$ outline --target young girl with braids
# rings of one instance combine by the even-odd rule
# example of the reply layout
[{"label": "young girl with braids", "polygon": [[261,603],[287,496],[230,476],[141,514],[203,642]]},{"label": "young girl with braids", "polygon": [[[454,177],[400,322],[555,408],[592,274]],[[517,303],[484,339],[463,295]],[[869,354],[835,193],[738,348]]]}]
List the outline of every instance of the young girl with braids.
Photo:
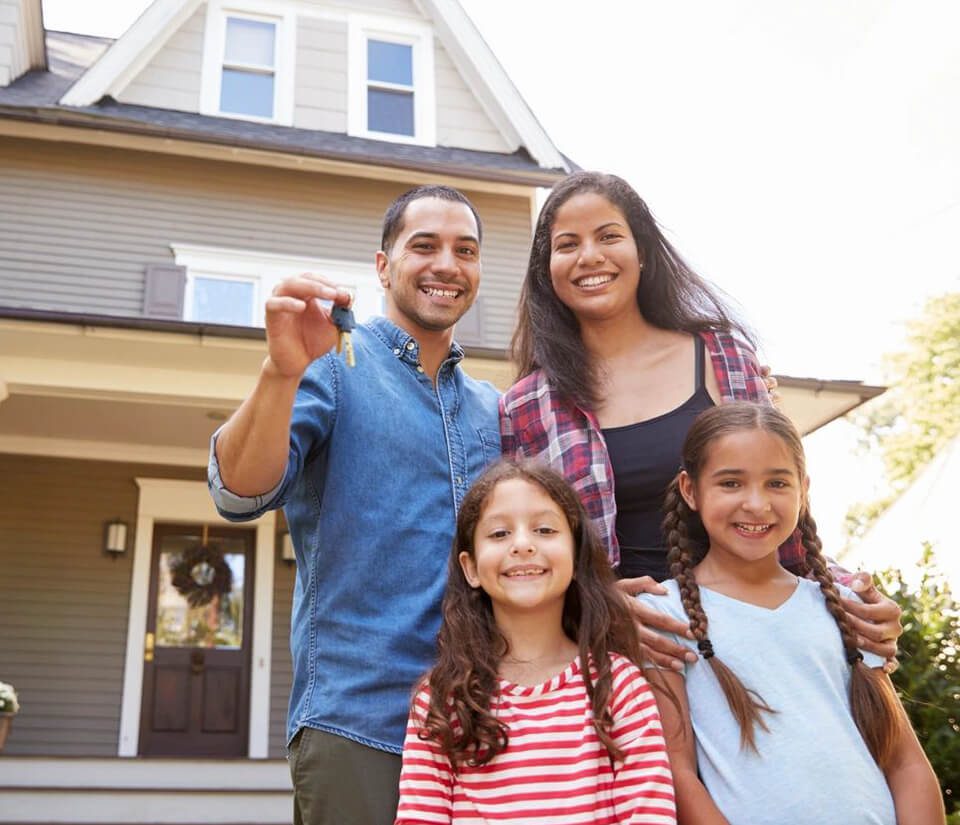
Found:
[{"label": "young girl with braids", "polygon": [[466,495],[459,513],[438,637],[438,660],[415,694],[403,752],[397,824],[448,823],[479,825],[494,823],[554,824],[676,823],[671,776],[656,701],[640,670],[631,662],[639,656],[636,629],[609,564],[574,491],[559,475],[543,466],[503,460],[485,472]]},{"label": "young girl with braids", "polygon": [[[807,503],[808,480],[800,437],[790,420],[772,407],[738,402],[706,410],[693,423],[682,450],[682,469],[668,491],[664,527],[669,549],[668,598],[641,595],[650,605],[688,623],[695,639],[678,641],[699,652],[701,658],[682,672],[661,672],[679,701],[661,703],[681,823],[748,825],[867,825],[943,825],[944,813],[938,783],[877,656],[857,650],[855,633],[839,601],[852,592],[833,583]],[[777,548],[799,525],[809,578],[799,578],[780,565]]]}]

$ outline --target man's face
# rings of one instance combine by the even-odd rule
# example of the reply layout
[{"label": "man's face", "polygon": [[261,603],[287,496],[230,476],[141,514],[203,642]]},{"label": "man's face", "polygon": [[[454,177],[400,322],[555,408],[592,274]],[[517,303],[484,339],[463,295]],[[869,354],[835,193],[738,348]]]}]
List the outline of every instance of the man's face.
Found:
[{"label": "man's face", "polygon": [[477,294],[480,276],[480,251],[477,226],[471,210],[463,203],[427,197],[409,203],[403,215],[403,224],[390,249],[376,253],[377,271],[386,295],[386,316],[415,337],[422,331],[439,332],[450,329],[471,306]]}]

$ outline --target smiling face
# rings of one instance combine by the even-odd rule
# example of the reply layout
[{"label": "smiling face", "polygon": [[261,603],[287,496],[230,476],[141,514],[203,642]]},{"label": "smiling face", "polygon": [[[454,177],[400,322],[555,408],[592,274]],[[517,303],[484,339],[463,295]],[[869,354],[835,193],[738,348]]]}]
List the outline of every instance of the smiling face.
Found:
[{"label": "smiling face", "polygon": [[410,202],[403,215],[402,226],[389,250],[377,252],[377,271],[386,295],[386,316],[416,338],[426,332],[442,332],[450,330],[473,303],[479,286],[480,272],[480,251],[477,224],[467,204],[426,196]]},{"label": "smiling face", "polygon": [[571,196],[557,211],[550,234],[550,272],[552,286],[559,300],[575,314],[580,322],[613,320],[626,314],[639,314],[636,295],[641,275],[642,264],[636,243],[626,218],[621,211],[602,195],[593,191]]},{"label": "smiling face", "polygon": [[459,561],[469,586],[482,588],[490,597],[498,624],[508,615],[540,613],[560,623],[566,592],[572,581],[574,565],[574,537],[562,509],[540,486],[522,478],[509,478],[497,483],[483,508],[474,533],[473,553],[460,552]]},{"label": "smiling face", "polygon": [[680,490],[688,505],[699,514],[710,540],[708,556],[712,565],[719,563],[740,567],[744,564],[777,563],[777,549],[794,531],[805,499],[807,478],[800,478],[796,461],[790,450],[780,437],[760,429],[748,429],[729,433],[710,443],[705,461],[695,482],[685,471],[680,475]]}]

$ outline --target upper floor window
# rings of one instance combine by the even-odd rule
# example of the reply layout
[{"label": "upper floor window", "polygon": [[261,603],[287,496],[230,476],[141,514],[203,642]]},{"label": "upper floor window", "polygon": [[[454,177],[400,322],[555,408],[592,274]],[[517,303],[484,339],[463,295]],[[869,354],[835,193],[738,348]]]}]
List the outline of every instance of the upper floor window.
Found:
[{"label": "upper floor window", "polygon": [[427,26],[409,21],[373,19],[358,15],[350,15],[348,130],[351,135],[402,142],[435,145],[435,91],[432,30]]},{"label": "upper floor window", "polygon": [[383,313],[383,293],[373,265],[333,259],[311,259],[258,252],[174,244],[173,249],[176,263],[187,268],[182,318],[186,321],[243,326],[263,326],[266,299],[280,280],[305,272],[314,272],[349,290],[353,296],[353,308],[358,322]]},{"label": "upper floor window", "polygon": [[226,113],[257,116],[270,119],[274,118],[275,98],[276,51],[276,23],[237,17],[228,17],[226,21],[224,60],[221,78],[220,111]]},{"label": "upper floor window", "polygon": [[276,5],[266,0],[243,0],[226,6],[226,0],[212,0],[209,4],[205,39],[201,99],[201,113],[206,114],[265,121],[293,125],[293,56],[295,52],[295,20],[289,12],[282,16],[276,15]]}]

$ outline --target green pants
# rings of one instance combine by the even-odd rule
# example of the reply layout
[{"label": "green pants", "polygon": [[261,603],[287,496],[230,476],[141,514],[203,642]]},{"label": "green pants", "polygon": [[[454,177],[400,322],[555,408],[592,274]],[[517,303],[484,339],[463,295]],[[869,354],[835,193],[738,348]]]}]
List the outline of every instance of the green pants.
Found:
[{"label": "green pants", "polygon": [[294,788],[294,825],[392,825],[396,816],[401,757],[360,744],[344,737],[305,727],[300,730],[290,744],[288,757]]}]

